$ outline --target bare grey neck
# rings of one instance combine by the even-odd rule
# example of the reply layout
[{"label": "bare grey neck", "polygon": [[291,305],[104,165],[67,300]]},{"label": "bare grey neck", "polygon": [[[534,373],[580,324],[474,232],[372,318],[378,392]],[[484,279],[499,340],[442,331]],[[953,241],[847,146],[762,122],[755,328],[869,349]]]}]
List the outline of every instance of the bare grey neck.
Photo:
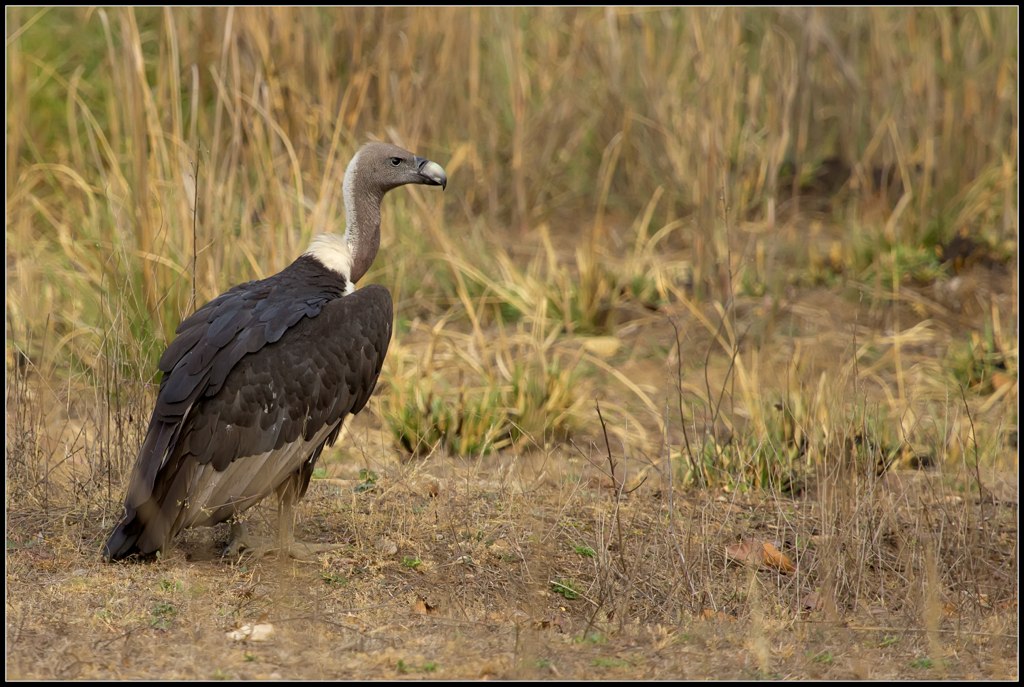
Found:
[{"label": "bare grey neck", "polygon": [[380,243],[380,206],[384,194],[376,180],[370,175],[359,175],[358,170],[360,155],[358,152],[347,166],[343,185],[346,214],[346,230],[344,236],[351,253],[352,265],[349,280],[353,283],[357,282],[369,269],[378,251]]}]

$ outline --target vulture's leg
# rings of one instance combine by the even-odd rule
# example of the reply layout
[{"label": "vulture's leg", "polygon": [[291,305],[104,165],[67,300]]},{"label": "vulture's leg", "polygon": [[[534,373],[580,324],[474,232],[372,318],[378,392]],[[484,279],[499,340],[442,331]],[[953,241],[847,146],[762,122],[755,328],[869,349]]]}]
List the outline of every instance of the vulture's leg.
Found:
[{"label": "vulture's leg", "polygon": [[283,493],[283,487],[278,489],[278,518],[279,528],[278,537],[265,537],[251,534],[245,522],[237,519],[232,521],[229,542],[221,554],[226,557],[238,557],[242,555],[250,559],[258,559],[281,550],[287,550],[287,546],[282,546],[291,535],[284,532],[286,520],[283,510],[285,506],[282,497]]},{"label": "vulture's leg", "polygon": [[344,545],[338,544],[316,544],[297,541],[294,537],[294,517],[293,506],[296,500],[295,495],[298,488],[297,478],[288,480],[278,489],[279,503],[279,513],[278,550],[286,553],[293,558],[300,559],[309,558],[319,553],[340,549]]},{"label": "vulture's leg", "polygon": [[320,553],[342,548],[342,544],[314,544],[296,541],[294,537],[294,507],[297,482],[294,478],[288,480],[278,488],[278,538],[258,537],[249,533],[244,523],[236,521],[231,525],[231,540],[224,551],[223,556],[237,556],[243,552],[248,557],[260,558],[271,553],[284,554],[296,559],[308,559]]}]

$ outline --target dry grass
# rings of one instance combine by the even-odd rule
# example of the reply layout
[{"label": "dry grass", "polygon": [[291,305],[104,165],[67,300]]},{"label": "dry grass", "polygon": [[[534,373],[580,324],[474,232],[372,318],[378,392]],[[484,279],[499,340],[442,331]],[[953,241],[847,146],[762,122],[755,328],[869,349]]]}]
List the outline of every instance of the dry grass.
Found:
[{"label": "dry grass", "polygon": [[[1017,678],[1018,112],[1016,9],[965,9],[136,9],[8,9],[6,395],[7,675],[13,678],[823,678]],[[406,190],[386,200],[382,254],[367,280],[387,284],[396,298],[396,332],[378,394],[324,461],[299,515],[306,537],[346,543],[345,550],[311,562],[225,561],[213,556],[221,530],[197,530],[155,564],[104,566],[98,560],[153,400],[155,361],[182,316],[235,282],[271,275],[301,252],[311,233],[343,222],[339,174],[350,154],[368,135],[393,140],[443,163],[452,181],[445,195]],[[793,561],[794,573],[745,567],[726,552],[768,542]],[[225,633],[256,621],[275,625],[270,642],[233,642]]]}]

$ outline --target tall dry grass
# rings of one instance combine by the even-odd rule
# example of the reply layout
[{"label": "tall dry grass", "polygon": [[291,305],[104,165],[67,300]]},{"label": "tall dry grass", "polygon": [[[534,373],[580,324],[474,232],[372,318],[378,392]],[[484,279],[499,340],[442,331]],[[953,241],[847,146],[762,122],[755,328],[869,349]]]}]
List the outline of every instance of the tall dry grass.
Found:
[{"label": "tall dry grass", "polygon": [[[496,360],[524,336],[543,352],[549,337],[614,330],[616,309],[629,293],[647,303],[672,298],[685,303],[733,366],[746,407],[759,409],[757,378],[748,375],[730,302],[745,279],[764,279],[764,236],[796,243],[795,265],[811,260],[807,236],[818,230],[799,219],[800,188],[838,159],[849,170],[848,201],[831,209],[830,222],[887,253],[905,245],[929,251],[963,229],[994,246],[1017,246],[1018,87],[1015,8],[902,9],[378,8],[346,9],[240,8],[15,8],[8,11],[7,359],[71,386],[113,379],[107,388],[153,381],[154,360],[182,317],[232,283],[273,274],[302,250],[311,233],[342,224],[340,173],[351,152],[369,136],[395,140],[444,163],[454,184],[443,199],[415,191],[388,202],[382,258],[370,276],[393,288],[402,318],[466,317],[476,343],[486,342],[487,303],[519,317]],[[876,171],[900,178],[894,204],[875,203]],[[482,384],[509,391],[512,375],[499,372]],[[736,254],[737,226],[756,227],[744,244]],[[753,425],[767,432],[768,424],[755,409]],[[659,401],[646,396],[641,401],[656,415]]]}]

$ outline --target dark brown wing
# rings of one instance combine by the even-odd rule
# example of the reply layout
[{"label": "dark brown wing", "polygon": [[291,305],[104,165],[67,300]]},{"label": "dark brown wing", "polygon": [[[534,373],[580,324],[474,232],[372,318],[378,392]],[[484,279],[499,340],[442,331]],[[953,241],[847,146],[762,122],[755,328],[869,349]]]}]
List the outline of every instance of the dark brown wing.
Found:
[{"label": "dark brown wing", "polygon": [[[153,418],[131,479],[123,517],[104,548],[108,560],[160,550],[184,527],[219,522],[259,501],[298,470],[307,477],[325,444],[333,443],[347,414],[357,412],[365,405],[376,384],[391,336],[392,308],[390,296],[384,287],[370,286],[343,297],[335,297],[337,277],[315,264],[315,269],[288,276],[288,270],[270,279],[239,286],[204,307],[179,327],[179,334],[160,361],[165,373]],[[316,280],[327,273],[317,288],[289,289],[287,282],[300,277],[303,287]]]}]

